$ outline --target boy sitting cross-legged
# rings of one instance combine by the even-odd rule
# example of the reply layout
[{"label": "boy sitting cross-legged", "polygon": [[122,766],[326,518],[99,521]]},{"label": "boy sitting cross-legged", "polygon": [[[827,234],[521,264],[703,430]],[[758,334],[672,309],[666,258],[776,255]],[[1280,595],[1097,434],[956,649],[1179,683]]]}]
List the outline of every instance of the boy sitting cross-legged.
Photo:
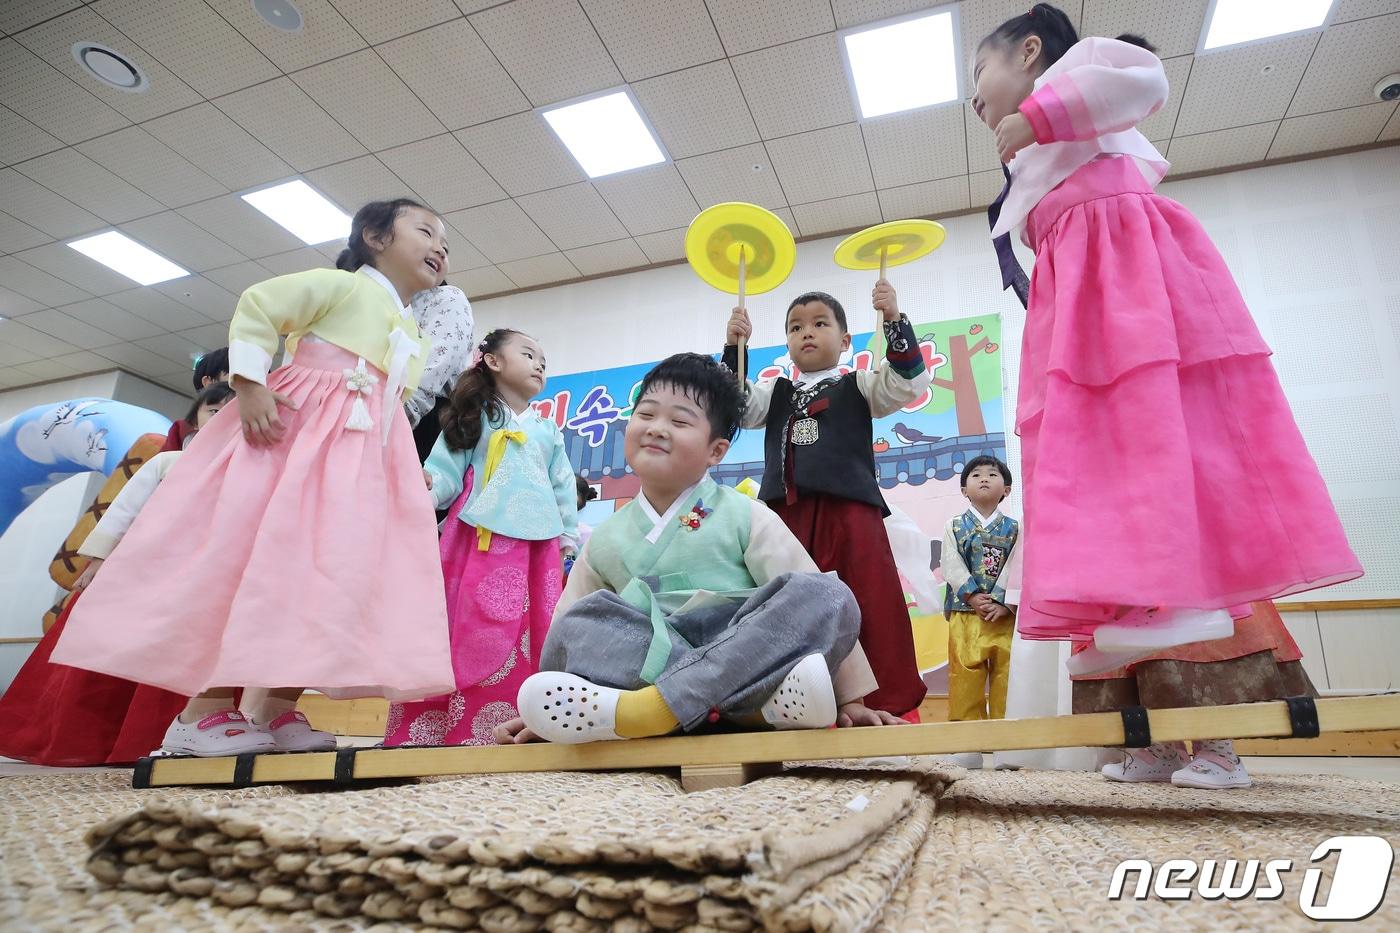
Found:
[{"label": "boy sitting cross-legged", "polygon": [[500,743],[544,740],[573,743],[664,735],[722,718],[741,724],[782,729],[899,723],[891,714],[866,708],[860,699],[878,686],[858,641],[861,618],[849,589],[832,574],[822,574],[791,532],[766,506],[709,479],[707,470],[722,460],[738,427],[741,401],[732,373],[709,357],[687,352],[665,359],[646,376],[624,437],[626,460],[641,482],[641,494],[597,527],[575,564],[540,655],[540,672],[523,683],[517,700],[522,717],[496,729]]}]

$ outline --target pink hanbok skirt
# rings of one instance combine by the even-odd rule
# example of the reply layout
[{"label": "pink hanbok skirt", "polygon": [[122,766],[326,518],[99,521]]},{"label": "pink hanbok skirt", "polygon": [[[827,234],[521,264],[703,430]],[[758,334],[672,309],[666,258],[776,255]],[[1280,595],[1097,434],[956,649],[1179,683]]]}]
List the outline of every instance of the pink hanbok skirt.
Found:
[{"label": "pink hanbok skirt", "polygon": [[476,528],[459,519],[473,486],[470,470],[462,493],[449,509],[440,543],[441,559],[446,583],[452,666],[457,688],[447,694],[424,701],[390,704],[384,746],[415,745],[493,745],[493,727],[517,716],[516,696],[523,681],[538,670],[537,659],[562,589],[562,569],[558,539],[529,541],[494,533],[488,551],[478,550]]},{"label": "pink hanbok skirt", "polygon": [[1082,640],[1129,607],[1228,608],[1350,580],[1362,574],[1316,465],[1301,437],[1261,336],[1225,263],[1196,219],[1184,207],[1154,192],[1129,158],[1107,158],[1088,163],[1043,199],[1031,214],[1027,226],[1036,254],[1022,353],[1016,426],[1023,443],[1025,569],[1018,627],[1026,638]]},{"label": "pink hanbok skirt", "polygon": [[344,376],[358,358],[330,343],[303,341],[292,362],[269,375],[269,388],[296,401],[298,409],[278,408],[288,433],[274,447],[256,448],[244,441],[236,402],[225,408],[202,430],[161,485],[74,610],[51,660],[155,686],[190,697],[215,687],[315,688],[337,697],[378,696],[401,700],[436,695],[453,687],[447,621],[433,510],[406,418],[396,406],[388,445],[381,444],[383,373],[365,401],[376,424],[365,432],[345,428],[355,397]]}]

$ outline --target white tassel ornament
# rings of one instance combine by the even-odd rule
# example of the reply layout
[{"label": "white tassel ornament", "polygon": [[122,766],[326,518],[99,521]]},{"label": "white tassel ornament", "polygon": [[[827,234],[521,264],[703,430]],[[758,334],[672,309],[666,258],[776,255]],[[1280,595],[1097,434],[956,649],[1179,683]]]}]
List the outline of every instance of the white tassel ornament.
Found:
[{"label": "white tassel ornament", "polygon": [[365,361],[360,358],[355,369],[347,369],[343,371],[348,389],[355,395],[350,415],[345,425],[345,430],[363,432],[372,429],[374,423],[364,399],[371,392],[378,379],[367,371]]}]

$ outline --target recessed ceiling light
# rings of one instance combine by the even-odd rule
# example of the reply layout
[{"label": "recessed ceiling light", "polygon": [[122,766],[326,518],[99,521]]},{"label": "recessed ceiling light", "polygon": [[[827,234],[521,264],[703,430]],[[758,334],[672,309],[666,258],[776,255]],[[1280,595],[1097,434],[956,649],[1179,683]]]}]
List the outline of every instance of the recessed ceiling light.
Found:
[{"label": "recessed ceiling light", "polygon": [[144,92],[150,84],[146,76],[136,64],[114,49],[98,43],[82,41],[74,44],[71,48],[72,55],[81,68],[103,84],[122,91],[134,93]]},{"label": "recessed ceiling light", "polygon": [[1213,0],[1204,28],[1201,49],[1209,50],[1316,29],[1322,27],[1331,9],[1333,0]]},{"label": "recessed ceiling light", "polygon": [[241,195],[242,199],[295,235],[308,245],[315,245],[338,239],[346,239],[350,233],[351,217],[305,182],[298,179]]},{"label": "recessed ceiling light", "polygon": [[150,285],[190,275],[190,272],[121,233],[115,230],[69,242],[67,245],[142,285]]},{"label": "recessed ceiling light", "polygon": [[251,7],[263,21],[277,29],[288,32],[300,32],[303,24],[303,18],[299,9],[289,0],[251,0]]},{"label": "recessed ceiling light", "polygon": [[541,111],[546,121],[591,179],[666,161],[666,157],[628,90],[623,88]]},{"label": "recessed ceiling light", "polygon": [[846,68],[863,119],[959,100],[959,73],[956,37],[958,32],[955,8],[950,7],[934,13],[923,12],[873,26],[865,26],[841,33]]}]

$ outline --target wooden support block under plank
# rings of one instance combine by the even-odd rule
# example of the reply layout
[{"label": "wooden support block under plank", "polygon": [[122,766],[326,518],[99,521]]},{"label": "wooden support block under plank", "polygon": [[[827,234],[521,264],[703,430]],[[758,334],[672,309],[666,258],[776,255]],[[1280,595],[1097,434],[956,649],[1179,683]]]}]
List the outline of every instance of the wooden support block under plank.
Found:
[{"label": "wooden support block under plank", "polygon": [[759,778],[781,773],[782,763],[749,763],[742,764],[698,765],[684,766],[679,770],[682,789],[688,793],[720,788],[741,786]]},{"label": "wooden support block under plank", "polygon": [[[906,726],[671,737],[574,745],[538,744],[505,746],[362,749],[341,758],[341,772],[355,781],[445,775],[570,770],[618,770],[892,756],[1088,746],[1115,746],[1125,743],[1124,719],[1116,712],[1030,719],[940,723]],[[1276,701],[1232,706],[1153,710],[1148,713],[1152,741],[1222,738],[1292,737],[1294,733],[1287,702]],[[1400,729],[1400,696],[1396,695],[1327,698],[1315,701],[1319,727],[1322,734]],[[235,783],[235,758],[159,758],[142,760],[134,786],[231,785]],[[254,784],[336,780],[337,752],[256,755],[249,777]]]}]

